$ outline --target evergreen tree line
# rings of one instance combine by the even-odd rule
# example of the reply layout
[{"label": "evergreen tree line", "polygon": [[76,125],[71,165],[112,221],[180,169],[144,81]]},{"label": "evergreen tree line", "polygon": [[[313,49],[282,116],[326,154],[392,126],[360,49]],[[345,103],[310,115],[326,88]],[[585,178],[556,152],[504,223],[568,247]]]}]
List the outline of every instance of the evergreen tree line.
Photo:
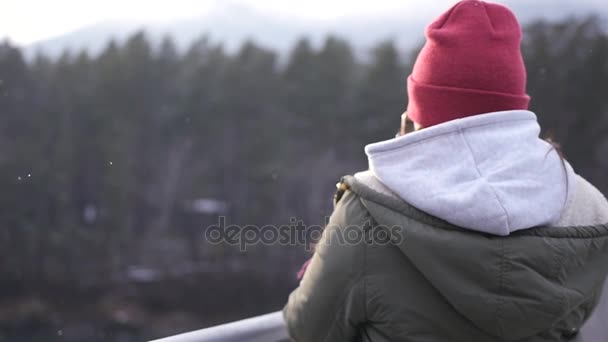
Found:
[{"label": "evergreen tree line", "polygon": [[[243,225],[287,224],[293,216],[309,224],[320,224],[330,211],[334,185],[342,175],[366,169],[365,144],[393,137],[407,103],[406,80],[416,55],[414,51],[403,53],[390,41],[378,43],[369,58],[361,59],[348,42],[331,35],[317,48],[306,39],[299,40],[286,58],[248,40],[233,54],[205,36],[180,53],[168,37],[156,49],[141,31],[120,45],[111,41],[99,56],[67,52],[55,61],[41,55],[27,62],[18,48],[5,41],[0,47],[0,284],[4,295],[45,292],[50,288],[80,288],[121,282],[134,265],[169,271],[185,263],[204,273],[212,263],[230,270],[227,264],[270,272],[259,279],[274,279],[288,285],[296,266],[304,260],[303,247],[254,246],[244,253],[233,246],[207,244],[203,238],[205,227],[217,222],[217,214],[226,215],[227,223]],[[557,23],[537,22],[526,27],[523,49],[528,70],[528,91],[545,132],[562,145],[564,154],[578,171],[608,194],[608,64],[608,37],[601,27],[601,21],[594,17]],[[192,209],[196,199],[211,199],[225,202],[225,212],[202,214]],[[272,292],[277,283],[269,282],[268,296],[255,299],[281,302],[286,291]],[[214,288],[219,292],[219,300],[233,300]]]}]

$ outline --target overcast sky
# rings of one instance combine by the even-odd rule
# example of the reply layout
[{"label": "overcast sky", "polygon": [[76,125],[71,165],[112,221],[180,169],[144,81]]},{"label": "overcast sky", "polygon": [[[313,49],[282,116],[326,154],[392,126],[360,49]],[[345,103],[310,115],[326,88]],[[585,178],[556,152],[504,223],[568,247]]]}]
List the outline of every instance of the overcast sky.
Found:
[{"label": "overcast sky", "polygon": [[106,20],[119,19],[146,21],[161,21],[204,14],[219,3],[230,1],[234,3],[241,3],[256,9],[275,14],[318,19],[331,19],[341,16],[389,13],[397,9],[426,10],[430,7],[445,6],[445,2],[457,2],[448,0],[433,1],[434,5],[423,5],[424,1],[402,0],[306,0],[302,1],[280,0],[174,0],[166,1],[144,0],[99,0],[95,1],[77,0],[0,0],[0,37],[7,37],[12,41],[19,44],[26,44],[56,36],[92,24]]}]

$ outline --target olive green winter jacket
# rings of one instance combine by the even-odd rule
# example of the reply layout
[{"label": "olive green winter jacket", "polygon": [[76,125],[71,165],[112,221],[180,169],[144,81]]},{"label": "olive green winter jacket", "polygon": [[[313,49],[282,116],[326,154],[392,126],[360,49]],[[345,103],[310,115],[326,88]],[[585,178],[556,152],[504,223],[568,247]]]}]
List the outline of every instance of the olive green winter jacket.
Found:
[{"label": "olive green winter jacket", "polygon": [[[348,188],[337,204],[300,287],[291,294],[284,313],[289,332],[295,341],[403,341],[426,342],[469,341],[483,342],[506,341],[561,341],[576,340],[579,330],[598,302],[608,270],[608,225],[548,228],[542,227],[518,231],[506,236],[488,235],[461,229],[416,209],[402,200],[374,190],[349,175],[343,179],[343,188]],[[387,234],[392,241],[387,243]]]}]

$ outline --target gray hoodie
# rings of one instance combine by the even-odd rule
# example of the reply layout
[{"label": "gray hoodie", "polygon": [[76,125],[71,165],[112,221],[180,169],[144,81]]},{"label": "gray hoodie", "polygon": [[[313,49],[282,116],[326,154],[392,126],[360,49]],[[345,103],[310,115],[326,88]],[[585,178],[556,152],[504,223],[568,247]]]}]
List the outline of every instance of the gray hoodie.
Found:
[{"label": "gray hoodie", "polygon": [[[590,226],[608,223],[608,202],[600,192],[580,176],[576,175],[569,163],[563,160],[551,145],[539,138],[540,129],[535,113],[519,110],[484,114],[449,122],[386,141],[369,145],[365,148],[369,159],[370,171],[357,174],[355,178],[377,191],[403,200],[420,210],[463,228],[490,234],[504,236],[516,231],[541,226],[555,227],[566,226]],[[605,326],[608,321],[608,284],[605,288],[600,304],[581,332],[584,341],[602,341],[608,334]]]}]

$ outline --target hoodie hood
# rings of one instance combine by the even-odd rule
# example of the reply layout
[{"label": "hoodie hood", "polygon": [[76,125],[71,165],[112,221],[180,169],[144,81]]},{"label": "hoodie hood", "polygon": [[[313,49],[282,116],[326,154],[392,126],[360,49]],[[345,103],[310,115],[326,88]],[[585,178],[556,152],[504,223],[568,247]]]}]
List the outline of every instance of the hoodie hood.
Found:
[{"label": "hoodie hood", "polygon": [[422,211],[460,227],[494,235],[506,236],[515,231],[538,226],[550,225],[558,222],[574,191],[575,175],[572,168],[550,144],[539,138],[540,128],[535,114],[525,110],[489,113],[451,121],[386,141],[368,145],[365,149],[369,162],[370,171],[381,183],[406,202]]}]

